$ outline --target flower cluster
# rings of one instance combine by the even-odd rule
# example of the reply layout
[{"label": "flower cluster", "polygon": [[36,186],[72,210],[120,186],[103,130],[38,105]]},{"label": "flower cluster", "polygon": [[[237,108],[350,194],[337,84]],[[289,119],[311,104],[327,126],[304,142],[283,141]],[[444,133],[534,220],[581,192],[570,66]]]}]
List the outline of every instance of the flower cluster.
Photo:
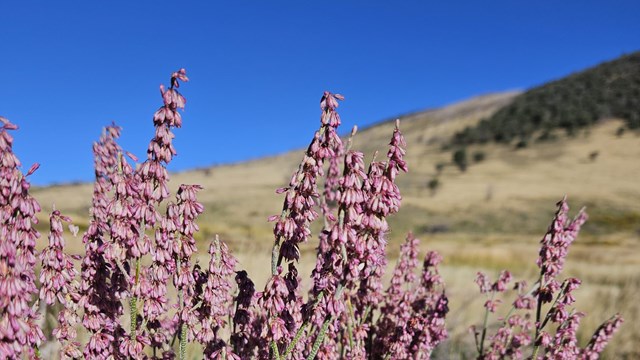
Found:
[{"label": "flower cluster", "polygon": [[596,330],[587,346],[584,349],[581,354],[584,359],[593,360],[598,359],[601,353],[624,321],[622,317],[618,314],[613,316],[613,317],[606,321]]},{"label": "flower cluster", "polygon": [[[547,232],[541,242],[541,247],[536,264],[540,267],[539,279],[529,291],[525,293],[526,281],[515,282],[514,289],[518,292],[507,315],[501,320],[501,324],[492,336],[487,338],[489,313],[495,313],[502,300],[497,296],[505,292],[512,277],[508,271],[503,271],[496,282],[491,283],[485,275],[479,272],[476,281],[482,293],[487,294],[484,323],[479,331],[474,325],[471,329],[475,336],[478,359],[500,359],[504,358],[519,359],[597,359],[612,336],[622,322],[622,318],[618,314],[606,322],[596,331],[587,347],[581,348],[578,343],[577,333],[583,313],[570,307],[576,302],[573,293],[582,283],[578,278],[569,278],[560,283],[557,278],[563,268],[570,245],[576,238],[587,217],[583,208],[571,222],[568,217],[568,205],[565,197],[558,204],[558,209]],[[526,356],[524,351],[528,345],[534,345],[531,354]]]},{"label": "flower cluster", "polygon": [[228,327],[227,318],[232,317],[241,325],[246,325],[247,318],[241,319],[229,306],[233,301],[231,280],[237,261],[229,251],[227,245],[216,237],[209,248],[210,261],[207,273],[198,271],[196,283],[203,284],[198,287],[202,291],[197,291],[198,295],[193,298],[198,301],[192,305],[198,319],[200,331],[193,336],[204,346],[204,357],[214,359],[237,358],[230,344],[224,341],[222,331]]},{"label": "flower cluster", "polygon": [[[40,255],[42,266],[40,274],[40,299],[45,301],[47,305],[53,305],[56,301],[62,305],[62,309],[58,314],[59,327],[54,330],[53,334],[63,345],[61,353],[62,358],[79,358],[82,354],[79,343],[75,341],[77,334],[75,326],[79,323],[78,311],[80,300],[79,283],[76,279],[77,271],[74,266],[73,259],[79,260],[79,257],[72,257],[64,253],[65,241],[63,237],[63,221],[71,224],[71,219],[61,214],[57,209],[50,214],[50,223],[49,244]],[[78,230],[75,226],[70,224],[70,229],[76,235]]]},{"label": "flower cluster", "polygon": [[84,356],[88,358],[105,359],[115,352],[114,341],[119,332],[118,319],[122,312],[122,305],[111,285],[124,288],[123,275],[113,271],[104,253],[110,232],[108,207],[118,168],[118,164],[122,151],[116,142],[121,130],[117,125],[113,124],[105,128],[98,142],[93,144],[95,175],[90,223],[83,237],[85,252],[81,266],[81,274],[80,291],[84,313],[82,321],[82,326],[90,332],[89,346],[85,347]]},{"label": "flower cluster", "polygon": [[[338,106],[338,100],[343,100],[342,95],[325,92],[321,99],[321,126],[314,136],[297,171],[293,174],[288,188],[278,189],[278,193],[286,192],[283,208],[281,214],[270,217],[270,221],[276,221],[274,228],[275,241],[273,250],[272,269],[272,276],[262,294],[261,304],[265,304],[268,322],[266,338],[271,342],[271,347],[277,351],[285,347],[285,343],[302,323],[301,309],[302,302],[297,283],[297,271],[293,262],[299,260],[299,244],[307,241],[311,234],[310,223],[316,219],[318,215],[314,207],[316,203],[318,177],[324,174],[323,166],[325,159],[336,157],[336,149],[340,149],[342,142],[336,131],[341,122],[340,117],[336,110]],[[282,277],[282,260],[288,261],[288,275]]]},{"label": "flower cluster", "polygon": [[0,131],[0,354],[7,358],[19,358],[23,353],[35,357],[34,351],[44,338],[42,331],[37,325],[38,314],[32,306],[32,299],[37,292],[34,267],[37,259],[35,249],[36,241],[41,236],[34,226],[38,223],[36,215],[40,210],[38,202],[29,194],[30,184],[27,177],[37,169],[38,165],[34,165],[25,176],[19,169],[21,163],[12,151],[13,138],[8,131],[16,130],[17,126],[11,123],[4,117],[0,117],[1,126]]},{"label": "flower cluster", "polygon": [[418,358],[430,358],[433,349],[448,336],[444,321],[448,310],[448,299],[444,292],[444,284],[438,270],[438,266],[442,260],[441,256],[436,252],[431,251],[426,254],[423,263],[422,275],[417,283],[415,271],[418,265],[418,247],[419,241],[410,233],[401,249],[400,257],[395,267],[379,318],[376,325],[376,339],[378,346],[373,349],[373,353],[376,358],[409,358],[415,355]]},{"label": "flower cluster", "polygon": [[558,209],[552,222],[547,232],[541,241],[541,247],[537,264],[540,269],[540,286],[537,293],[542,301],[547,303],[552,301],[554,293],[559,289],[560,285],[556,279],[562,270],[567,256],[569,247],[575,239],[582,225],[587,219],[587,215],[583,207],[573,221],[570,221],[568,217],[568,205],[565,197],[557,204]]},{"label": "flower cluster", "polygon": [[360,235],[366,240],[364,259],[363,277],[360,282],[358,295],[355,299],[357,311],[360,316],[368,315],[373,310],[377,308],[382,300],[383,287],[381,282],[384,271],[387,265],[386,256],[386,234],[389,229],[386,217],[399,211],[402,198],[395,180],[400,171],[408,172],[408,167],[404,159],[406,143],[400,129],[400,122],[396,121],[387,156],[388,162],[372,161],[369,167],[364,188],[366,201],[363,207]]}]

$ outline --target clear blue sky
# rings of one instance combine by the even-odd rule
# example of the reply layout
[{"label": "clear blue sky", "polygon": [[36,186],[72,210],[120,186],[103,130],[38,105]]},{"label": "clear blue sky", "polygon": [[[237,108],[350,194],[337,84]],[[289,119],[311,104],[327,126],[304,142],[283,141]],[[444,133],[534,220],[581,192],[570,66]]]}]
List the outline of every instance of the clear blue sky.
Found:
[{"label": "clear blue sky", "polygon": [[37,184],[92,180],[92,144],[105,124],[115,121],[124,128],[121,145],[144,160],[147,143],[153,133],[151,115],[161,103],[157,85],[167,82],[171,71],[185,66],[192,81],[181,88],[188,101],[182,129],[177,130],[176,147],[179,154],[169,168],[176,170],[244,160],[305,147],[318,125],[318,100],[325,89],[347,96],[340,109],[346,133],[354,123],[362,126],[403,113],[438,106],[480,94],[515,89],[525,89],[633,51],[640,49],[640,2],[636,1],[335,1],[236,1],[102,1],[5,1],[0,4],[0,62],[2,73],[0,88],[0,113],[20,126],[14,147],[26,170],[34,161],[42,164],[31,180]]}]

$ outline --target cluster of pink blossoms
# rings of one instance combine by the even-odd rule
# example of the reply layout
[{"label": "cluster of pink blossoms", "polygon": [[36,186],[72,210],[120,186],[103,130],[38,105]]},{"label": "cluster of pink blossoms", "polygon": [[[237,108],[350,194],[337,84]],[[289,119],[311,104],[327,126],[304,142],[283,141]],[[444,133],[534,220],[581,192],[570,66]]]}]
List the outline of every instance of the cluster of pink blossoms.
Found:
[{"label": "cluster of pink blossoms", "polygon": [[[475,336],[478,359],[563,359],[597,359],[622,322],[620,315],[616,315],[604,323],[596,332],[587,346],[583,348],[579,346],[577,336],[581,318],[586,314],[571,308],[575,301],[573,293],[582,284],[579,279],[569,278],[560,283],[558,277],[563,269],[570,245],[576,238],[588,215],[582,208],[573,221],[568,218],[568,205],[565,197],[557,204],[558,208],[549,228],[541,241],[541,249],[536,263],[540,269],[538,282],[526,293],[526,281],[516,282],[514,289],[517,295],[506,317],[501,320],[501,325],[493,335],[488,336],[488,318],[490,313],[495,313],[502,301],[497,295],[505,292],[512,277],[508,271],[503,271],[496,282],[491,283],[485,274],[479,273],[476,281],[482,293],[487,295],[484,325],[479,329],[473,325],[471,329]],[[530,355],[524,353],[529,345],[534,345]]]},{"label": "cluster of pink blossoms", "polygon": [[444,292],[444,284],[437,268],[442,259],[438,253],[431,251],[426,254],[423,263],[422,275],[417,282],[415,271],[418,266],[418,250],[419,240],[410,233],[401,249],[400,256],[393,273],[390,286],[386,291],[386,295],[376,327],[378,346],[374,348],[374,358],[383,358],[390,353],[396,358],[430,358],[432,352],[438,344],[448,337],[444,321],[448,310],[448,300]]},{"label": "cluster of pink blossoms", "polygon": [[[57,301],[62,305],[62,309],[58,314],[59,327],[54,330],[53,334],[57,340],[61,342],[62,346],[61,354],[67,358],[81,358],[80,344],[76,341],[77,332],[76,327],[80,321],[78,313],[80,301],[79,283],[76,279],[77,271],[74,266],[73,260],[79,260],[79,257],[72,257],[64,253],[65,241],[63,237],[63,221],[71,224],[71,219],[61,214],[57,209],[50,214],[50,223],[49,244],[40,255],[42,266],[40,274],[40,299],[45,301],[46,305],[52,305]],[[70,230],[77,234],[77,228],[70,224]]]},{"label": "cluster of pink blossoms", "polygon": [[[342,97],[326,92],[321,100],[321,125],[289,187],[278,191],[287,193],[282,214],[271,218],[278,221],[274,229],[275,236],[273,274],[263,292],[259,294],[259,304],[265,309],[263,318],[267,323],[264,334],[268,342],[268,350],[259,354],[263,358],[314,358],[338,359],[342,356],[355,359],[365,359],[370,357],[401,356],[402,352],[418,351],[426,357],[438,343],[445,339],[444,317],[448,309],[437,270],[438,256],[432,253],[429,261],[425,261],[424,277],[418,282],[411,278],[408,286],[415,287],[412,297],[403,305],[405,313],[412,321],[412,327],[406,330],[413,339],[401,346],[395,337],[386,337],[387,326],[377,325],[375,319],[382,303],[387,304],[383,312],[396,311],[396,303],[384,295],[381,281],[386,265],[386,235],[389,229],[386,217],[398,211],[401,200],[400,192],[395,182],[398,172],[408,170],[404,158],[406,145],[397,122],[391,141],[386,161],[372,161],[367,170],[363,153],[350,149],[350,142],[345,150],[338,136],[322,137],[329,131],[333,134],[340,121],[336,109]],[[306,239],[310,233],[309,223],[317,217],[314,209],[302,205],[319,203],[324,216],[324,228],[320,234],[316,266],[312,274],[313,283],[307,302],[303,304],[297,292],[299,282],[294,262],[299,258],[297,247],[286,245],[290,239]],[[322,198],[317,202],[316,178],[323,174],[322,163],[328,159],[329,165]],[[282,259],[289,260],[287,274],[283,275]],[[319,147],[319,139],[333,140]],[[341,173],[337,159],[341,159],[343,165]],[[372,344],[385,344],[384,350]],[[302,210],[309,211],[300,216]],[[306,185],[301,188],[295,184]]]},{"label": "cluster of pink blossoms", "polygon": [[[266,338],[273,348],[285,347],[302,323],[302,298],[299,292],[295,263],[299,258],[299,244],[307,241],[311,235],[310,224],[319,216],[315,209],[318,177],[324,174],[323,164],[326,159],[336,156],[336,150],[341,147],[342,142],[336,131],[341,122],[340,117],[337,112],[338,100],[342,100],[343,96],[324,92],[320,105],[322,111],[320,128],[315,134],[297,171],[293,174],[288,188],[278,189],[278,193],[286,192],[281,214],[273,216],[269,219],[276,222],[274,229],[275,240],[272,263],[272,276],[261,295],[260,303],[266,308],[267,327]],[[282,260],[287,262],[289,274],[282,276]]]},{"label": "cluster of pink blossoms", "polygon": [[38,291],[35,284],[36,242],[40,235],[34,226],[38,223],[36,215],[40,210],[39,203],[29,194],[30,184],[26,177],[38,168],[35,164],[25,176],[19,169],[21,163],[12,151],[13,138],[8,131],[16,130],[17,126],[11,123],[7,119],[0,117],[1,126],[0,131],[0,354],[7,358],[18,358],[25,354],[35,358],[37,354],[33,351],[45,338],[36,322],[38,315],[32,304],[33,297]]}]

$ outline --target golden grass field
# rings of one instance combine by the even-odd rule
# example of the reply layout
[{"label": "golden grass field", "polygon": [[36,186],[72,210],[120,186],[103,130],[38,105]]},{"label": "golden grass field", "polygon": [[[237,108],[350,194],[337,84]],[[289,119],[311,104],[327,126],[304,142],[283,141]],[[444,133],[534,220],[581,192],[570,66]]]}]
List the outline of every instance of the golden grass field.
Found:
[{"label": "golden grass field", "polygon": [[[390,221],[391,226],[389,252],[393,260],[407,231],[412,231],[422,239],[422,251],[437,250],[444,256],[442,272],[447,285],[451,311],[448,320],[451,338],[438,349],[437,358],[464,358],[472,338],[467,327],[481,322],[483,301],[473,281],[478,270],[486,271],[494,278],[501,269],[510,269],[517,280],[526,279],[531,284],[535,281],[538,244],[555,211],[555,204],[566,193],[574,215],[581,206],[586,206],[591,217],[571,249],[563,276],[578,276],[584,283],[577,293],[577,308],[588,313],[582,322],[581,340],[585,342],[598,325],[616,312],[621,312],[626,321],[605,353],[607,358],[640,358],[640,244],[640,135],[628,132],[621,137],[614,136],[621,121],[606,120],[572,138],[561,135],[555,142],[537,144],[518,150],[500,145],[472,146],[467,152],[484,151],[486,159],[462,173],[452,165],[446,166],[440,176],[441,187],[432,195],[426,185],[436,174],[435,163],[450,163],[451,152],[440,149],[453,132],[476,122],[510,101],[516,93],[504,93],[483,96],[442,108],[401,117],[401,128],[408,142],[407,159],[411,173],[399,175],[399,185],[403,195],[403,207]],[[171,181],[174,188],[182,183],[201,184],[204,188],[199,197],[206,209],[199,222],[202,241],[217,233],[226,241],[260,288],[268,275],[270,246],[273,240],[267,216],[281,212],[282,197],[273,190],[286,185],[302,156],[302,150],[277,156],[233,165],[228,165],[173,174]],[[34,188],[33,194],[43,206],[41,226],[45,227],[52,204],[73,218],[79,226],[86,226],[92,189],[91,183]],[[353,149],[363,150],[368,160],[377,149],[384,155],[393,127],[393,122],[384,122],[359,132],[355,137]],[[308,276],[313,266],[315,244],[312,240],[304,249],[301,261],[301,276]],[[79,240],[70,240],[73,252],[80,253],[82,248]],[[589,154],[598,151],[595,161],[590,160]]]}]

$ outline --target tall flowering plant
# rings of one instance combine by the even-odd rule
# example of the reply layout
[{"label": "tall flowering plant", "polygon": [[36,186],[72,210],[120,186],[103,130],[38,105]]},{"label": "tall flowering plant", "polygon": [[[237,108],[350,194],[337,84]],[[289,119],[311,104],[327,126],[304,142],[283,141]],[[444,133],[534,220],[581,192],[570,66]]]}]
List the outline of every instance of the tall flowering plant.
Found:
[{"label": "tall flowering plant", "polygon": [[[558,278],[563,269],[570,246],[574,241],[587,218],[586,210],[582,208],[572,221],[568,216],[569,207],[565,197],[557,205],[557,210],[551,224],[542,239],[538,258],[536,263],[540,270],[538,279],[528,292],[525,281],[516,282],[512,289],[517,290],[517,295],[505,317],[501,321],[501,325],[492,336],[488,334],[488,321],[490,314],[495,313],[502,302],[500,295],[508,289],[513,276],[507,271],[502,271],[495,282],[491,282],[485,274],[479,272],[476,281],[482,294],[486,295],[484,323],[479,329],[474,325],[471,329],[474,334],[478,359],[500,359],[504,358],[519,359],[597,359],[610,339],[623,321],[618,313],[600,326],[594,334],[590,342],[583,348],[578,345],[577,334],[581,319],[585,314],[572,308],[575,301],[573,293],[582,284],[578,278],[568,278],[561,282]],[[532,351],[527,353],[530,345]]]},{"label": "tall flowering plant", "polygon": [[38,347],[45,338],[37,324],[38,312],[33,304],[34,296],[38,291],[36,284],[35,265],[37,261],[35,246],[40,234],[34,227],[38,222],[36,215],[40,210],[40,204],[29,194],[30,184],[27,177],[37,169],[38,165],[33,165],[25,175],[20,170],[20,162],[13,152],[13,138],[9,132],[19,128],[4,117],[0,117],[0,190],[0,355],[9,358],[18,358],[23,354],[33,357],[38,357]]}]

